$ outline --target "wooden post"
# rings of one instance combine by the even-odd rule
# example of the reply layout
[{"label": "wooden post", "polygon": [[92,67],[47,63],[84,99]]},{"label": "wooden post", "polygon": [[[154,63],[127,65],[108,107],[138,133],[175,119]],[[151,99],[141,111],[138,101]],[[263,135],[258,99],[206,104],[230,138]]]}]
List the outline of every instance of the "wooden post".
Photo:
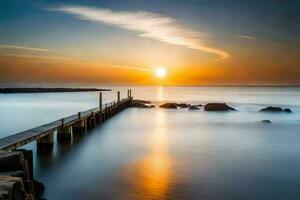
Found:
[{"label": "wooden post", "polygon": [[118,91],[117,94],[117,101],[119,105],[120,102],[120,91]]},{"label": "wooden post", "polygon": [[57,141],[61,143],[67,143],[71,142],[71,127],[69,126],[64,126],[66,127],[62,127],[57,130]]},{"label": "wooden post", "polygon": [[88,129],[96,127],[95,126],[95,124],[96,118],[94,114],[94,112],[92,112],[90,117],[87,118],[87,127]]},{"label": "wooden post", "polygon": [[42,137],[37,140],[37,152],[40,153],[48,153],[52,151],[53,147],[53,140],[54,142],[53,136],[53,132],[46,135],[47,136]]},{"label": "wooden post", "polygon": [[102,112],[102,92],[100,92],[99,95],[99,108],[101,114]]},{"label": "wooden post", "polygon": [[72,125],[73,136],[80,135],[78,136],[84,135],[85,131],[85,121],[86,120],[82,119],[78,121]]}]

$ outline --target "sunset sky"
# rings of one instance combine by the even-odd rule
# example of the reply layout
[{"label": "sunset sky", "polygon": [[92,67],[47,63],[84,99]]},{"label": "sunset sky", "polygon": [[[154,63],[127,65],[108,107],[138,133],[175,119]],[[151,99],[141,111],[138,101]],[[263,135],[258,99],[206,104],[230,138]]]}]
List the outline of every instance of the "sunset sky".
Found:
[{"label": "sunset sky", "polygon": [[[0,84],[4,86],[47,85],[188,85],[241,84],[300,84],[300,1],[294,0],[198,0],[154,0],[150,1],[134,0],[97,0],[53,0],[49,1],[37,0],[2,0],[0,6]],[[162,78],[155,76],[155,70],[159,67],[164,67],[168,73]]]}]

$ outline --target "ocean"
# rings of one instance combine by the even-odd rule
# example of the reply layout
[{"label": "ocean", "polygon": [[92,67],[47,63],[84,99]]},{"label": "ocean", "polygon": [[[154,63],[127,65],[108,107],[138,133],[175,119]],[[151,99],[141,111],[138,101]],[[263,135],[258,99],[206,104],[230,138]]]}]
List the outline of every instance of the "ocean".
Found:
[{"label": "ocean", "polygon": [[[157,106],[164,102],[203,104],[211,102],[224,102],[238,110],[237,112],[221,112],[189,111],[185,109],[170,110],[157,108],[151,109],[130,108],[125,110],[91,131],[79,141],[72,141],[72,145],[60,145],[56,143],[52,154],[46,155],[36,155],[35,142],[31,143],[23,147],[34,151],[34,166],[35,178],[45,184],[46,188],[43,198],[50,199],[78,200],[84,199],[223,199],[299,199],[300,195],[298,188],[300,181],[300,87],[260,87],[256,86],[240,87],[228,86],[224,87],[208,86],[206,87],[130,87],[136,99],[150,100]],[[0,94],[0,113],[1,137],[9,135],[97,106],[99,92],[79,92],[72,93]],[[118,89],[125,98],[127,87],[112,87],[112,92],[103,92],[104,102],[116,100]],[[262,108],[271,105],[291,109],[293,113],[269,113],[257,112]],[[262,123],[261,120],[271,120],[271,124]]]}]

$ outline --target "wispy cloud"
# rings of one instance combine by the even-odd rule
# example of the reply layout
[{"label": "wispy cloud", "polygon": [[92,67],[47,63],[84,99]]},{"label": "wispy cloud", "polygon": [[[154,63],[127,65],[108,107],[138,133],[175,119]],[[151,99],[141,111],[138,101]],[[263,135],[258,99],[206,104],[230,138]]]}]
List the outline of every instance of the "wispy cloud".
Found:
[{"label": "wispy cloud", "polygon": [[150,38],[156,40],[171,44],[176,45],[184,46],[188,48],[199,50],[216,55],[221,59],[226,59],[230,57],[229,53],[221,49],[215,48],[207,45],[203,40],[207,38],[207,34],[202,32],[192,30],[186,27],[179,23],[176,19],[166,16],[155,13],[142,11],[128,12],[114,11],[107,9],[95,8],[79,6],[62,6],[49,10],[59,11],[75,15],[76,16],[81,19],[98,22],[115,26],[123,29],[135,31],[139,32],[140,37]]},{"label": "wispy cloud", "polygon": [[245,39],[252,40],[256,40],[258,39],[252,36],[244,35],[236,35],[239,37]]},{"label": "wispy cloud", "polygon": [[48,49],[39,48],[31,47],[22,46],[10,45],[1,45],[0,43],[0,49],[17,49],[22,50],[37,51],[48,51]]}]

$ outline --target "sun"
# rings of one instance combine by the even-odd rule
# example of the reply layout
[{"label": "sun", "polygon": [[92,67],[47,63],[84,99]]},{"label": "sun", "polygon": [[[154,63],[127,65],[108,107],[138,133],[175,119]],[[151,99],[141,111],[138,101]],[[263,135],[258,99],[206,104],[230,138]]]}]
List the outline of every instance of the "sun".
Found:
[{"label": "sun", "polygon": [[166,76],[167,72],[165,68],[163,67],[158,67],[160,68],[156,68],[155,71],[155,75],[160,78],[164,78]]}]

